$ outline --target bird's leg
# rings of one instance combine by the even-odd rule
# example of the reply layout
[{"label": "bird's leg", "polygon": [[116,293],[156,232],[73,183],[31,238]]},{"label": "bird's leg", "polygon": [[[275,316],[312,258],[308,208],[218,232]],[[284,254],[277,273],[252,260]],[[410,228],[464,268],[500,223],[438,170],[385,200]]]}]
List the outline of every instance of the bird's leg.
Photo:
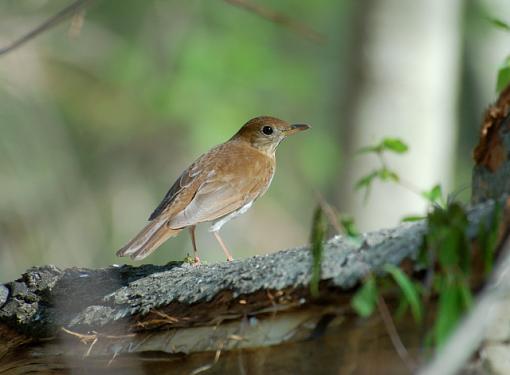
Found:
[{"label": "bird's leg", "polygon": [[196,245],[195,232],[195,225],[189,227],[190,234],[192,242],[194,258],[195,264],[198,265],[202,262],[198,256],[198,254]]},{"label": "bird's leg", "polygon": [[225,244],[219,235],[220,234],[216,231],[214,231],[212,232],[219,243],[223,251],[227,257],[227,261],[233,261],[233,258]]}]

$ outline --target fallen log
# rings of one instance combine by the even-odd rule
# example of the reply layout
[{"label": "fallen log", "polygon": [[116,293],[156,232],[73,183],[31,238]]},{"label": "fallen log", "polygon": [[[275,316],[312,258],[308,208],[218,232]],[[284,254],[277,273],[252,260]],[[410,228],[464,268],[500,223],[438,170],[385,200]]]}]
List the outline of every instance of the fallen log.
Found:
[{"label": "fallen log", "polygon": [[[238,373],[385,373],[409,373],[409,365],[396,351],[384,317],[376,314],[368,318],[359,318],[351,307],[351,298],[368,274],[384,274],[384,265],[391,264],[405,267],[411,276],[419,277],[420,270],[414,266],[427,229],[426,221],[419,221],[361,235],[359,242],[345,236],[336,236],[325,243],[321,267],[320,298],[312,298],[310,291],[312,256],[308,246],[226,263],[196,266],[181,262],[173,262],[163,266],[145,265],[138,267],[124,265],[98,269],[71,268],[63,270],[50,266],[29,269],[19,279],[0,286],[0,374],[50,373],[65,374],[77,371],[101,373],[197,373],[205,371],[211,374]],[[473,206],[468,209],[468,237],[475,241],[481,224],[490,223],[497,200],[508,208],[506,197],[510,189],[510,164],[507,159],[510,148],[508,107],[487,127],[485,143],[479,150],[473,178]],[[423,329],[407,317],[395,323],[403,346],[416,359],[422,358]],[[510,218],[509,209],[504,209],[502,240]],[[391,311],[395,306],[395,299],[389,294],[386,298]],[[476,366],[496,366],[485,359]]]}]

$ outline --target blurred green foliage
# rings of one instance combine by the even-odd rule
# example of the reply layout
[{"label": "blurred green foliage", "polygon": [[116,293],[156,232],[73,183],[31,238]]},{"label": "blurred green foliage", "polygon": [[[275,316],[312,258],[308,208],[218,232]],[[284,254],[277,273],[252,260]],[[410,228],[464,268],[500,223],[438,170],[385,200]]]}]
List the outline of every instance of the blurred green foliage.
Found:
[{"label": "blurred green foliage", "polygon": [[[51,263],[61,266],[102,266],[127,260],[115,258],[114,252],[143,226],[149,214],[182,170],[198,156],[214,145],[227,139],[249,118],[263,114],[274,115],[290,121],[310,123],[313,130],[289,140],[278,150],[278,168],[271,189],[249,212],[225,227],[223,236],[238,258],[307,242],[308,220],[314,209],[313,190],[322,191],[327,200],[335,202],[340,191],[339,172],[343,168],[342,151],[345,100],[356,87],[347,87],[351,58],[362,47],[352,43],[354,33],[358,32],[351,1],[319,0],[315,2],[256,0],[327,35],[327,44],[315,44],[269,21],[221,1],[131,0],[126,1],[93,1],[84,14],[83,25],[77,34],[69,32],[70,22],[65,22],[0,60],[0,252],[0,282],[14,278],[29,266]],[[9,1],[0,1],[0,44],[4,45],[68,4],[66,0],[40,1]],[[475,113],[461,130],[459,179],[467,181],[470,165],[464,160],[475,140],[479,124],[479,113]],[[188,237],[184,234],[167,243],[147,260],[156,264],[182,258],[192,250]],[[222,260],[221,251],[204,228],[199,228],[197,241],[202,260]],[[463,95],[488,104],[477,96],[477,90],[461,90]],[[477,107],[471,105],[462,110],[466,113]]]},{"label": "blurred green foliage", "polygon": [[423,304],[421,298],[420,289],[419,285],[411,280],[400,268],[395,266],[396,265],[388,264],[384,267],[385,272],[386,272],[391,276],[402,292],[403,299],[405,300],[407,306],[410,306],[413,317],[417,323],[421,323],[423,321],[424,309]]},{"label": "blurred green foliage", "polygon": [[385,159],[385,153],[405,154],[409,149],[408,145],[401,140],[396,138],[385,138],[378,143],[379,144],[363,147],[357,152],[360,154],[373,154],[379,159],[380,167],[372,171],[358,180],[355,187],[357,189],[365,189],[365,198],[367,200],[374,181],[378,180],[382,182],[400,182],[400,177],[394,170],[390,169]]},{"label": "blurred green foliage", "polygon": [[510,25],[504,21],[500,19],[492,17],[489,17],[488,19],[491,23],[492,25],[505,31],[506,31],[510,32]]},{"label": "blurred green foliage", "polygon": [[[422,248],[418,257],[419,270],[425,270],[427,275],[422,282],[413,280],[400,268],[389,263],[383,267],[384,274],[375,276],[370,274],[351,299],[351,306],[361,317],[367,317],[373,314],[379,298],[397,287],[400,292],[400,302],[394,316],[400,319],[409,307],[416,324],[429,323],[431,328],[424,340],[427,344],[439,348],[443,345],[465,312],[473,305],[473,295],[470,283],[472,279],[472,267],[475,259],[473,247],[467,233],[468,223],[467,212],[459,202],[451,201],[444,207],[436,205],[427,216],[427,232],[424,237]],[[493,266],[502,213],[501,205],[496,205],[491,217],[480,225],[477,246],[484,262],[485,277]],[[430,302],[437,298],[436,313],[430,313]]]},{"label": "blurred green foliage", "polygon": [[504,61],[498,72],[496,89],[498,93],[499,92],[500,92],[510,84],[510,56],[508,56]]},{"label": "blurred green foliage", "polygon": [[[238,258],[307,242],[308,220],[313,210],[312,189],[329,190],[334,185],[340,153],[332,111],[336,105],[333,93],[341,78],[337,73],[342,57],[338,22],[348,16],[348,3],[323,0],[314,3],[286,1],[265,4],[332,36],[330,45],[320,46],[255,15],[219,1],[151,1],[96,1],[87,9],[79,35],[74,38],[69,35],[69,22],[65,22],[2,59],[0,63],[0,236],[0,282],[13,278],[32,265],[52,263],[62,266],[101,266],[127,260],[115,258],[114,252],[141,228],[150,213],[182,170],[209,148],[228,139],[247,119],[264,114],[313,125],[313,131],[286,141],[278,151],[278,170],[269,193],[247,214],[225,227],[223,235]],[[68,4],[60,0],[49,3],[7,1],[0,4],[0,43],[10,41]],[[148,261],[158,263],[181,258],[192,250],[186,233],[162,246]],[[221,252],[203,226],[197,233],[202,259],[222,260]]]},{"label": "blurred green foliage", "polygon": [[[471,305],[472,296],[469,282],[471,274],[472,260],[472,252],[471,245],[466,233],[468,224],[467,214],[463,207],[456,202],[451,202],[445,208],[437,207],[427,216],[428,232],[425,239],[424,253],[421,257],[429,269],[434,269],[437,260],[438,268],[434,276],[434,280],[432,284],[434,293],[438,295],[439,299],[434,326],[431,334],[434,343],[438,346],[443,345],[462,315]],[[497,226],[494,231],[498,230]]]},{"label": "blurred green foliage", "polygon": [[[496,91],[499,93],[510,84],[510,56],[508,56],[502,63],[499,69],[497,74]],[[510,25],[506,22],[500,19],[492,17],[489,17],[489,21],[493,26],[502,30],[506,32],[510,32]]]},{"label": "blurred green foliage", "polygon": [[492,272],[496,250],[498,245],[498,228],[500,227],[503,216],[503,208],[501,204],[497,202],[492,216],[489,221],[481,223],[478,232],[478,238],[477,236],[478,245],[482,252],[482,256],[485,274],[488,275]]},{"label": "blurred green foliage", "polygon": [[358,290],[355,294],[351,300],[351,305],[357,314],[363,317],[368,317],[372,315],[377,305],[377,300],[379,297],[379,293],[377,284],[376,279],[374,275],[370,274],[365,280],[362,286]]}]

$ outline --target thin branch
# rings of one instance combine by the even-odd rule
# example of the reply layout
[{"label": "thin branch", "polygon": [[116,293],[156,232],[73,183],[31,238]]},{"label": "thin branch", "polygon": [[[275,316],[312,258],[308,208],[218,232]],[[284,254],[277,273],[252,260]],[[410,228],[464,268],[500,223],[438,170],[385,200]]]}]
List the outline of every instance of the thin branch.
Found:
[{"label": "thin branch", "polygon": [[256,14],[261,17],[272,22],[280,25],[304,37],[313,42],[322,44],[326,42],[326,37],[322,34],[314,30],[308,26],[284,14],[275,11],[262,5],[254,3],[248,0],[224,0],[228,3],[232,5]]},{"label": "thin branch", "polygon": [[19,38],[15,40],[6,46],[0,48],[0,56],[4,55],[10,52],[24,44],[33,39],[42,33],[57,25],[66,19],[74,14],[83,7],[91,0],[76,0],[66,7],[48,19],[38,26]]},{"label": "thin branch", "polygon": [[78,332],[72,331],[61,326],[61,330],[70,335],[78,338],[81,342],[86,344],[90,341],[92,341],[96,339],[97,338],[104,338],[112,340],[120,340],[128,338],[131,338],[136,336],[136,334],[132,333],[133,334],[115,335],[111,335],[103,334],[93,331],[89,334],[82,334]]},{"label": "thin branch", "polygon": [[410,373],[414,373],[416,368],[416,364],[409,354],[406,348],[403,344],[397,330],[393,320],[386,304],[383,297],[379,295],[377,302],[378,309],[388,334],[397,353],[404,363],[410,372]]},{"label": "thin branch", "polygon": [[85,352],[84,357],[86,357],[90,356],[91,353],[93,348],[95,345],[99,340],[99,339],[97,336],[92,342],[89,347],[87,351]]},{"label": "thin branch", "polygon": [[[312,29],[306,25],[287,16],[261,5],[255,4],[247,0],[224,0],[228,3],[256,14],[272,22],[282,25],[290,30],[299,34],[316,43],[323,43],[327,40],[324,35]],[[25,44],[44,32],[57,25],[83,8],[90,0],[75,0],[75,1],[36,27],[6,46],[0,48],[0,56],[4,55]]]},{"label": "thin branch", "polygon": [[195,370],[191,372],[191,375],[196,375],[203,372],[210,370],[219,360],[224,344],[222,341],[219,345],[217,350],[216,350],[214,358],[212,362],[195,369]]},{"label": "thin branch", "polygon": [[332,227],[333,227],[337,234],[341,234],[346,232],[342,228],[338,220],[338,214],[336,211],[335,207],[328,203],[320,192],[316,191],[316,195],[318,202],[326,216]]}]

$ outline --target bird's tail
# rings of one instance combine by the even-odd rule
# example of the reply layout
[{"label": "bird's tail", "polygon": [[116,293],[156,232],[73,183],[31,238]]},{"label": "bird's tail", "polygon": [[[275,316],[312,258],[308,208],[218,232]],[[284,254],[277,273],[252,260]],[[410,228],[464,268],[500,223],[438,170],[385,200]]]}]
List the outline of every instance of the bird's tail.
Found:
[{"label": "bird's tail", "polygon": [[175,229],[168,227],[166,218],[157,218],[147,224],[128,244],[127,243],[124,247],[117,251],[116,255],[121,257],[125,256],[129,256],[134,260],[141,260],[150,254],[169,238],[176,236],[182,229]]}]

